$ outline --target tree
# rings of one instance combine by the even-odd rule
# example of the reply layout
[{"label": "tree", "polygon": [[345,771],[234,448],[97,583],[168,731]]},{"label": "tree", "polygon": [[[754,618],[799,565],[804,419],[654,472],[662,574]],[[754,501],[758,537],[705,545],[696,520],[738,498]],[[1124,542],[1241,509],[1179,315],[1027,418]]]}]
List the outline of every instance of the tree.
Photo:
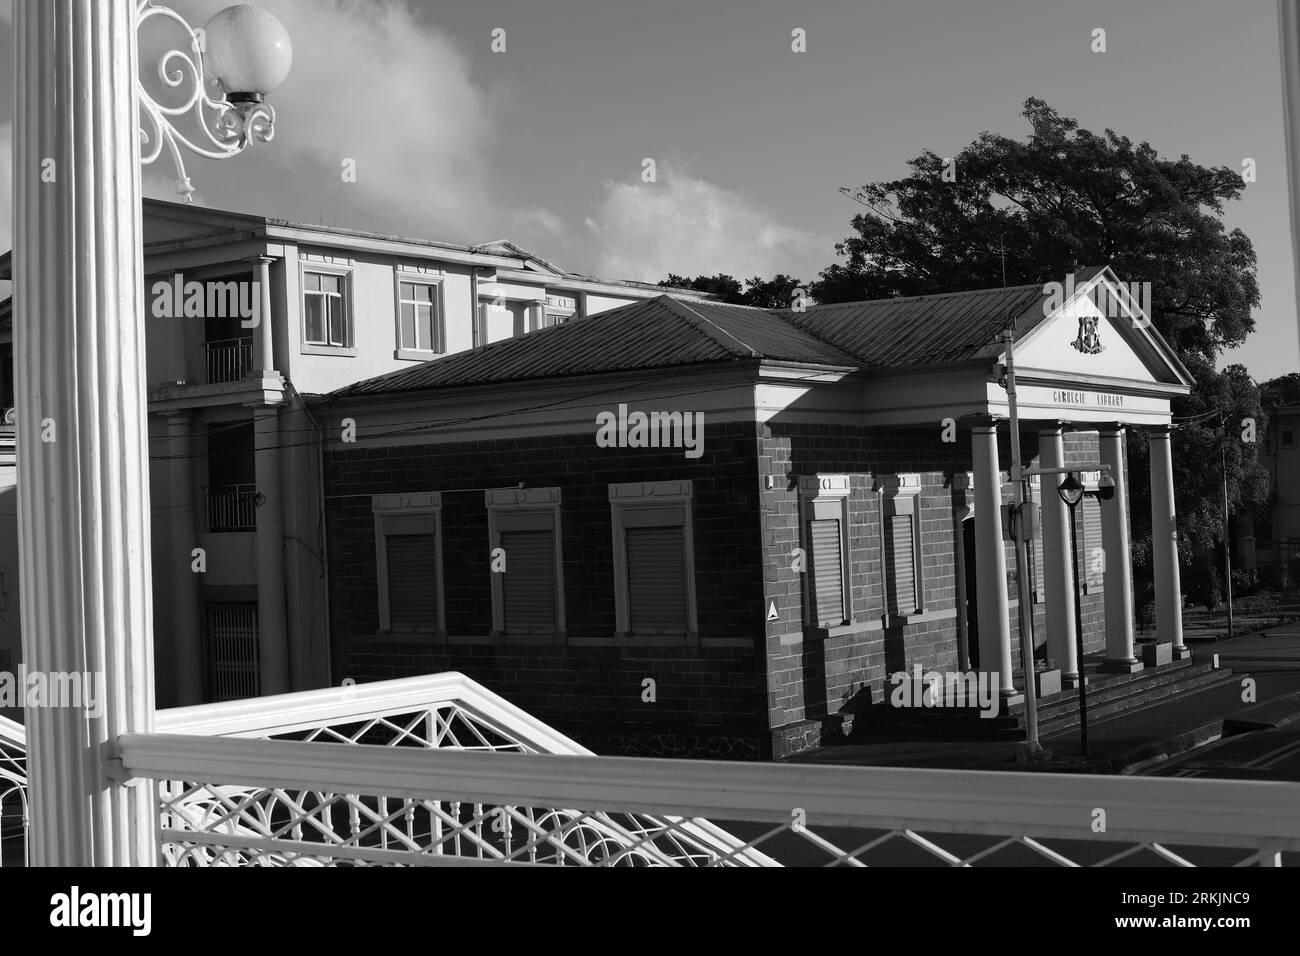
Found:
[{"label": "tree", "polygon": [[[947,161],[929,150],[911,161],[908,177],[859,187],[854,196],[870,210],[852,218],[853,233],[835,248],[846,261],[824,269],[810,291],[816,302],[834,302],[998,287],[1002,283],[1003,247],[1008,285],[1060,282],[1079,266],[1109,264],[1122,280],[1151,282],[1153,322],[1198,381],[1193,393],[1172,403],[1177,421],[1174,447],[1182,561],[1210,545],[1222,529],[1218,447],[1211,435],[1220,408],[1237,422],[1259,406],[1259,394],[1240,365],[1216,372],[1215,361],[1224,350],[1240,344],[1255,327],[1250,309],[1260,302],[1252,243],[1240,230],[1226,231],[1220,219],[1225,203],[1240,198],[1245,183],[1234,168],[1203,168],[1184,155],[1175,160],[1161,158],[1147,142],[1137,144],[1109,129],[1099,137],[1033,97],[1023,107],[1032,131],[1025,142],[986,132],[955,156],[955,178],[946,175]],[[1145,439],[1130,431],[1129,462],[1134,552],[1140,566],[1150,555],[1149,475]],[[1229,463],[1229,500],[1250,503],[1262,490],[1256,447],[1236,442]]]},{"label": "tree", "polygon": [[689,289],[700,292],[718,294],[726,303],[744,305],[766,309],[781,309],[790,308],[795,290],[803,286],[799,279],[783,274],[778,274],[768,281],[756,276],[746,280],[742,292],[741,283],[732,276],[721,274],[713,276],[699,276],[691,279],[671,273],[667,278],[659,282],[659,286]]}]

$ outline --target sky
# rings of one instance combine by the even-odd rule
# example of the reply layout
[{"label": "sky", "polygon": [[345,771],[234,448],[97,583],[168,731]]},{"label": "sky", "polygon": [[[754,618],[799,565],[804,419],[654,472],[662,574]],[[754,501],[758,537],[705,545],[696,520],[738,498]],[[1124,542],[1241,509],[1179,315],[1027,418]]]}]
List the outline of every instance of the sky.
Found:
[{"label": "sky", "polygon": [[[985,130],[1023,139],[1029,127],[1020,114],[1025,98],[1037,96],[1095,133],[1110,128],[1173,159],[1184,153],[1200,165],[1240,167],[1254,158],[1258,178],[1225,213],[1226,226],[1241,228],[1255,243],[1262,297],[1255,334],[1224,361],[1244,363],[1258,380],[1300,369],[1275,0],[661,0],[366,0],[261,0],[287,27],[294,44],[294,69],[271,98],[278,115],[275,140],[227,161],[186,160],[199,204],[291,219],[466,243],[509,238],[569,271],[654,282],[668,274],[794,275],[808,281],[832,261],[858,207],[837,189],[906,175],[906,162],[926,149],[951,156]],[[9,247],[13,102],[11,0],[0,0],[0,248]],[[145,171],[145,195],[174,199],[174,174],[166,158]],[[173,0],[172,6],[198,26],[229,0]],[[1107,52],[1092,53],[1092,30],[1106,29]],[[806,31],[806,52],[790,49],[795,28]],[[493,51],[493,30],[504,30],[505,52]],[[655,182],[643,182],[644,160],[655,162]],[[344,163],[355,163],[356,181],[344,181]],[[142,48],[155,48],[163,36],[142,37]]]}]

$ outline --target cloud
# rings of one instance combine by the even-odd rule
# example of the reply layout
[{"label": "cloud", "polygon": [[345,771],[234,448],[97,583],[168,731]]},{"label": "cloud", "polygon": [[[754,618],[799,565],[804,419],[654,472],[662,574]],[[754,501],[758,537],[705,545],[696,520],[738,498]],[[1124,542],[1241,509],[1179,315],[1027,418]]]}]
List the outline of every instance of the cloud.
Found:
[{"label": "cloud", "polygon": [[[269,98],[277,113],[274,142],[265,150],[256,145],[252,152],[293,174],[287,191],[333,209],[340,200],[371,214],[371,220],[421,224],[422,234],[445,235],[450,230],[475,232],[489,193],[485,185],[492,125],[490,94],[471,80],[468,61],[452,39],[400,0],[263,0],[262,5],[283,23],[293,43],[294,59],[288,78]],[[197,27],[230,0],[199,0],[184,7],[187,20]],[[261,206],[271,214],[282,213],[274,195],[265,195]],[[342,174],[349,159],[355,163],[355,182],[346,181]],[[161,23],[159,31],[176,30]]]},{"label": "cloud", "polygon": [[690,175],[661,162],[656,183],[605,183],[605,194],[596,214],[584,221],[598,244],[601,277],[657,281],[671,272],[686,275],[726,273],[742,279],[758,275],[765,277],[782,272],[808,280],[827,256],[828,243],[814,234],[782,225],[756,203],[742,195]]},{"label": "cloud", "polygon": [[562,217],[543,207],[532,205],[516,212],[510,219],[510,230],[519,236],[521,241],[528,241],[535,238],[551,238],[564,235],[567,231],[567,227]]}]

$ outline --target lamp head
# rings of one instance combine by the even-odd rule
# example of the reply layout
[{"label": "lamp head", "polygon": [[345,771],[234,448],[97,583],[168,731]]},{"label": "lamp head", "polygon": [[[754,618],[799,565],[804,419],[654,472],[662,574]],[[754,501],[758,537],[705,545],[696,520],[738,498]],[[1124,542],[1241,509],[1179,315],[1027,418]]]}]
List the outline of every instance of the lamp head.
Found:
[{"label": "lamp head", "polygon": [[1071,508],[1075,507],[1083,497],[1084,488],[1073,472],[1070,472],[1058,487],[1058,493],[1065,504]]},{"label": "lamp head", "polygon": [[292,63],[292,46],[287,31],[277,18],[260,8],[245,3],[223,9],[215,14],[204,27],[205,40],[204,61],[206,71],[216,78],[229,101],[235,104],[258,103],[285,80]]},{"label": "lamp head", "polygon": [[1116,490],[1116,483],[1113,477],[1107,472],[1103,472],[1099,478],[1097,492],[1098,496],[1101,500],[1108,501],[1114,498]]}]

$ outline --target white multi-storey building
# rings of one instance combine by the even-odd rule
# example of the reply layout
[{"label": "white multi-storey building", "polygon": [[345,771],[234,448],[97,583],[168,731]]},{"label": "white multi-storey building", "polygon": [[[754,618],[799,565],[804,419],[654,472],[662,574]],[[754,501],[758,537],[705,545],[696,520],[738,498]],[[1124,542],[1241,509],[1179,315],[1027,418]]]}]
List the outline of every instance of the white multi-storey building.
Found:
[{"label": "white multi-storey building", "polygon": [[[325,686],[330,680],[323,508],[319,460],[322,437],[302,398],[391,371],[661,294],[660,286],[601,280],[568,272],[506,240],[468,246],[291,222],[273,218],[149,200],[144,203],[144,264],[149,307],[147,346],[157,693],[159,707]],[[0,665],[20,657],[12,426],[0,426]],[[0,304],[0,413],[12,403],[12,322],[9,301]],[[10,278],[9,255],[0,258],[0,278]]]}]

